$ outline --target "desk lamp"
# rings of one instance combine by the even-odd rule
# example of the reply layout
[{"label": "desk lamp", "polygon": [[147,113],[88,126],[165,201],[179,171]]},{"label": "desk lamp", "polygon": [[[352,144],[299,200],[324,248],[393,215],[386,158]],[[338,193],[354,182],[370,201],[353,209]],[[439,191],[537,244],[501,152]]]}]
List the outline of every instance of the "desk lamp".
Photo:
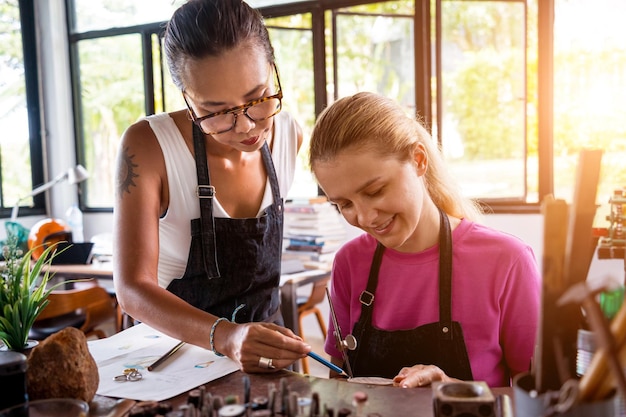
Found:
[{"label": "desk lamp", "polygon": [[33,197],[51,188],[59,182],[66,180],[71,184],[76,184],[81,182],[88,178],[89,175],[87,171],[83,166],[79,164],[58,175],[50,181],[35,188],[27,195],[20,197],[13,207],[11,215],[11,222],[15,222],[18,216],[20,202],[29,197]]}]

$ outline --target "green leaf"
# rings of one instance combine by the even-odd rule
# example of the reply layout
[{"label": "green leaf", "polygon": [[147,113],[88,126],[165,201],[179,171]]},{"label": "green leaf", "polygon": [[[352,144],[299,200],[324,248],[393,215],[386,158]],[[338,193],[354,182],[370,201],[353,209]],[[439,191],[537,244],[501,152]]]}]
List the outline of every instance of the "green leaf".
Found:
[{"label": "green leaf", "polygon": [[35,262],[31,261],[33,251],[38,248],[32,249],[23,254],[14,247],[4,248],[3,253],[6,261],[4,267],[0,272],[0,299],[3,305],[0,317],[0,339],[11,349],[19,349],[25,346],[28,340],[28,335],[36,319],[49,302],[48,297],[52,291],[68,283],[82,280],[73,280],[60,282],[51,286],[47,285],[54,276],[43,268],[50,264],[55,256],[68,248],[57,250],[58,242],[45,248],[40,256]]}]

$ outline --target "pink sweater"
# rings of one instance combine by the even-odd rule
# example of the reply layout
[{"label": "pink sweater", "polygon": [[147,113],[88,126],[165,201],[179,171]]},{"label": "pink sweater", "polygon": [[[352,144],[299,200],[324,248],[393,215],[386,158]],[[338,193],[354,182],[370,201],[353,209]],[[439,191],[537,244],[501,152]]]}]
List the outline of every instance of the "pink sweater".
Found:
[{"label": "pink sweater", "polygon": [[[515,373],[528,371],[534,349],[539,312],[540,288],[540,275],[532,249],[517,238],[476,223],[463,220],[452,233],[453,247],[452,286],[452,319],[461,323],[474,379],[487,382],[491,386],[508,386]],[[419,253],[402,253],[386,248],[382,261],[372,318],[374,327],[387,330],[411,329],[438,320],[438,245]],[[365,289],[376,242],[370,235],[364,234],[343,245],[335,257],[331,285],[332,300],[343,336],[351,332],[360,315],[361,307],[357,297]],[[341,359],[341,353],[335,349],[332,319],[324,350],[330,355]]]}]

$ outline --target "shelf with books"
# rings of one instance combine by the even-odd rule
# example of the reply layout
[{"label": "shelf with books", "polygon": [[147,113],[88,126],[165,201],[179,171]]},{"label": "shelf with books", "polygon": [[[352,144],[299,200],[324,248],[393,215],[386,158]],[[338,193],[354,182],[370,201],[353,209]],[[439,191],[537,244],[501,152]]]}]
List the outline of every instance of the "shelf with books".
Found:
[{"label": "shelf with books", "polygon": [[336,240],[345,238],[346,231],[339,214],[335,206],[327,202],[321,202],[308,204],[288,203],[285,206],[284,219],[285,228],[284,235],[290,238],[296,238],[300,236],[305,236],[309,238],[314,237],[318,239],[334,239]]},{"label": "shelf with books", "polygon": [[329,269],[332,265],[336,251],[326,253],[322,253],[311,251],[296,250],[284,249],[282,256],[284,261],[296,259],[300,261],[306,268],[313,267],[321,269]]},{"label": "shelf with books", "polygon": [[285,205],[284,218],[284,237],[283,246],[284,256],[296,257],[304,262],[308,261],[325,264],[330,264],[334,258],[334,254],[346,240],[346,230],[339,213],[334,205],[324,199],[318,199],[311,202],[289,202]]}]

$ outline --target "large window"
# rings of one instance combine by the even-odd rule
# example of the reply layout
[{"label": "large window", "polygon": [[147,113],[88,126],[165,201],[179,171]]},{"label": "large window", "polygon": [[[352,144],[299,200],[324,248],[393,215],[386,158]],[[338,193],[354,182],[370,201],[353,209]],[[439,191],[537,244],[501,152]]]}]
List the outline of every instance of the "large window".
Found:
[{"label": "large window", "polygon": [[397,100],[415,114],[415,89],[413,15],[413,2],[401,1],[386,2],[341,9],[332,11],[333,33],[331,53],[335,64],[332,84],[335,97],[341,97],[361,91],[375,91]]},{"label": "large window", "polygon": [[[317,114],[337,98],[362,90],[377,91],[401,102],[410,114],[418,114],[432,131],[464,192],[488,205],[495,212],[529,210],[536,211],[543,196],[552,192],[558,198],[571,199],[579,150],[594,146],[605,150],[598,201],[606,201],[614,189],[626,185],[626,169],[622,163],[626,150],[626,131],[619,112],[626,106],[626,29],[616,19],[626,13],[626,3],[619,0],[378,0],[334,0],[304,1],[250,0],[266,17],[283,82],[286,109],[294,114],[304,129],[305,140],[291,197],[310,196],[318,191],[306,165],[307,141]],[[163,65],[160,37],[164,22],[183,1],[141,0],[130,2],[115,2],[104,0],[68,0],[70,39],[74,71],[79,159],[93,174],[84,188],[83,200],[87,209],[111,209],[113,198],[113,161],[121,134],[127,126],[146,114],[183,107]],[[540,74],[549,74],[549,93],[539,91]],[[556,19],[546,30],[540,31],[540,22],[549,19],[553,5]],[[540,134],[539,124],[547,122],[550,135]],[[548,108],[552,117],[541,116],[541,108]],[[550,50],[550,59],[542,58],[541,51]]]},{"label": "large window", "polygon": [[[614,190],[626,187],[626,124],[623,119],[626,106],[626,29],[622,19],[626,14],[626,2],[619,0],[555,0],[554,49],[554,184],[555,194],[570,197],[576,174],[578,152],[584,148],[604,149],[597,203],[608,205],[608,201]],[[607,208],[603,213],[610,213]]]},{"label": "large window", "polygon": [[437,6],[437,97],[437,127],[446,159],[466,194],[471,197],[524,202],[537,201],[536,168],[527,176],[527,163],[536,166],[537,152],[527,152],[526,120],[527,94],[526,86],[527,60],[526,5],[524,1],[477,1],[443,0]]},{"label": "large window", "polygon": [[27,206],[19,213],[42,213],[44,205],[43,195],[34,198],[28,197],[33,187],[43,182],[42,169],[38,82],[33,0],[0,0],[0,186],[0,197],[2,212],[5,216],[10,215],[11,208],[22,198],[21,205]]},{"label": "large window", "polygon": [[[72,66],[77,88],[75,107],[79,159],[91,174],[89,179],[83,184],[83,204],[88,209],[96,210],[101,209],[110,210],[113,204],[114,190],[113,176],[115,159],[120,138],[125,129],[140,118],[148,114],[181,108],[184,104],[170,79],[167,69],[163,67],[161,36],[163,29],[162,24],[183,1],[160,0],[140,0],[126,3],[88,0],[78,0],[68,5],[71,25],[71,42]],[[119,22],[125,22],[125,27],[119,27]]]}]

